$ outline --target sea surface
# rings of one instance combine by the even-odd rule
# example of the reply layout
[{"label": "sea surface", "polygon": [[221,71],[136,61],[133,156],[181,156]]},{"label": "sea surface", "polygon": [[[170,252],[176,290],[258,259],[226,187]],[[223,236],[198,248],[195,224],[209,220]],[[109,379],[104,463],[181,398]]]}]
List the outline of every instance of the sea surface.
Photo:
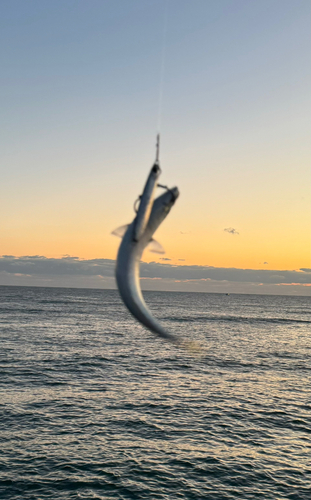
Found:
[{"label": "sea surface", "polygon": [[132,318],[121,302],[116,290],[103,290],[16,287],[0,287],[0,498],[13,500],[74,499],[211,499],[311,500],[311,300],[307,297],[161,292],[144,292],[145,298],[156,317],[171,331],[185,338],[199,341],[202,347],[200,355],[193,356],[155,337]]}]

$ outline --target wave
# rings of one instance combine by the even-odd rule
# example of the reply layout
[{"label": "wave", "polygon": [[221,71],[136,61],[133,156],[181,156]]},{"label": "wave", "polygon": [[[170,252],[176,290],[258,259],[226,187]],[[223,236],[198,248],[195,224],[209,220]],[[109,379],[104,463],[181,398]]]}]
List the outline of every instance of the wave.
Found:
[{"label": "wave", "polygon": [[289,318],[269,318],[255,317],[233,316],[218,316],[191,316],[187,317],[183,316],[179,317],[163,317],[160,319],[175,322],[210,322],[214,321],[221,322],[235,322],[256,323],[288,323],[286,324],[293,323],[311,324],[311,320],[304,320]]}]

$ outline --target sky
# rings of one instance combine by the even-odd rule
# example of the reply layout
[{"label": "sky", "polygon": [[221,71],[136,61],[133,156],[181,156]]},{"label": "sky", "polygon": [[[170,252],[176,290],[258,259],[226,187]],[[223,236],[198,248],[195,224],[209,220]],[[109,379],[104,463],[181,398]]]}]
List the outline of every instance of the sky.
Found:
[{"label": "sky", "polygon": [[311,295],[310,174],[310,0],[60,0],[3,0],[0,5],[1,116],[0,284],[8,285],[80,286],[102,288],[114,288],[113,268],[120,240],[112,236],[110,231],[134,219],[133,204],[141,191],[155,157],[156,132],[161,132],[161,183],[178,187],[181,195],[155,236],[167,250],[164,257],[146,251],[143,256],[142,288],[151,289]]}]

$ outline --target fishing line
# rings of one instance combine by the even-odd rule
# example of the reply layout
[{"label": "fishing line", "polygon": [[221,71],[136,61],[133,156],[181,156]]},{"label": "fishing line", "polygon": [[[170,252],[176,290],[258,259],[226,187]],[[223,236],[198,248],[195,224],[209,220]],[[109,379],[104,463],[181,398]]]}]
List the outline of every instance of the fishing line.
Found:
[{"label": "fishing line", "polygon": [[163,97],[164,74],[165,70],[166,48],[167,29],[168,19],[168,4],[169,0],[164,0],[163,28],[162,35],[162,46],[161,55],[160,74],[159,89],[158,110],[157,131],[158,135],[160,132],[162,119]]}]

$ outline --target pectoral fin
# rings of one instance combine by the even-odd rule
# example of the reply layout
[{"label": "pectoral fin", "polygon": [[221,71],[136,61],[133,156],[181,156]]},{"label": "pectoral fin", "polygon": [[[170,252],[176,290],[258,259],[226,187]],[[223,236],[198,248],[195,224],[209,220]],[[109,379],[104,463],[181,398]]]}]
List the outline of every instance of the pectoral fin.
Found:
[{"label": "pectoral fin", "polygon": [[127,230],[129,226],[129,224],[125,225],[124,225],[120,227],[119,227],[113,231],[112,232],[111,234],[121,238],[123,238],[123,237]]},{"label": "pectoral fin", "polygon": [[165,250],[164,249],[160,243],[153,239],[151,239],[146,248],[151,252],[155,253],[164,254],[165,254]]}]

